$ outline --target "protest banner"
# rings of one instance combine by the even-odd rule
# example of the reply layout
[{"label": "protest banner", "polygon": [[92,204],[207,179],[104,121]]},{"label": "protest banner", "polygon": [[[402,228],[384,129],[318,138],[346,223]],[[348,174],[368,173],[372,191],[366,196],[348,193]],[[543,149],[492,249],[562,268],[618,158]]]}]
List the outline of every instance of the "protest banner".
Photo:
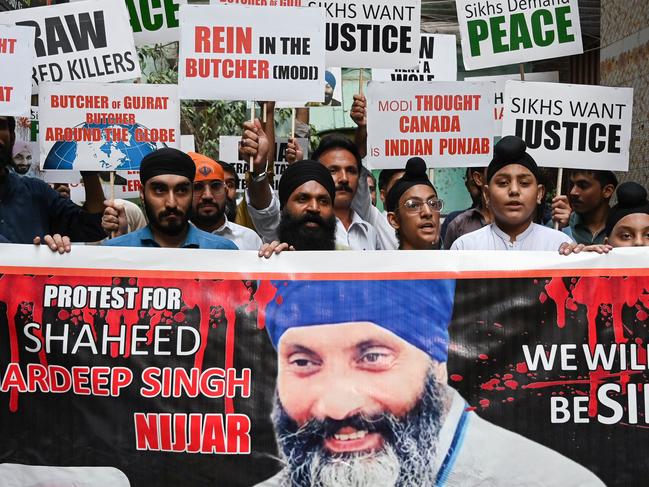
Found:
[{"label": "protest banner", "polygon": [[195,136],[193,135],[181,135],[180,142],[181,150],[184,152],[194,152],[196,151],[195,144]]},{"label": "protest banner", "polygon": [[[130,23],[133,33],[135,44],[137,46],[162,43],[164,44],[174,42],[179,40],[179,13],[180,5],[186,4],[188,0],[125,0],[129,15]],[[72,0],[76,2],[86,0]]]},{"label": "protest banner", "polygon": [[326,35],[326,48],[327,52],[326,65],[353,68],[401,68],[409,69],[417,67],[420,32],[421,0],[336,0],[324,2],[317,0],[306,0],[301,3],[306,6],[324,6],[327,18]]},{"label": "protest banner", "polygon": [[493,83],[445,82],[416,82],[399,84],[397,89],[393,82],[371,82],[367,87],[367,102],[368,164],[372,169],[403,168],[410,157],[421,156],[429,167],[466,167],[486,165],[492,154],[493,115]]},{"label": "protest banner", "polygon": [[138,170],[142,157],[159,148],[166,147],[178,148],[180,143],[180,108],[176,85],[114,84],[80,83],[44,83],[39,94],[41,165],[42,169],[81,170]]},{"label": "protest banner", "polygon": [[629,151],[632,126],[633,89],[596,86],[530,82],[506,81],[502,135],[517,135],[526,141],[529,152],[540,166],[621,171],[628,171]]},{"label": "protest banner", "polygon": [[[220,160],[234,165],[239,178],[239,186],[236,191],[243,191],[246,186],[246,172],[248,169],[248,162],[239,160],[239,150],[241,139],[239,136],[219,136],[219,148]],[[277,191],[281,175],[288,165],[286,158],[286,151],[288,143],[288,138],[278,137],[275,143],[275,155],[273,188]],[[308,156],[309,141],[305,138],[297,138],[296,140],[303,152],[306,159]]]},{"label": "protest banner", "polygon": [[[0,245],[0,454],[6,463],[21,463],[24,474],[35,466],[84,465],[77,480],[99,486],[91,465],[123,472],[123,485],[256,485],[280,471],[292,476],[296,467],[318,478],[342,451],[364,451],[362,469],[352,462],[347,471],[366,479],[382,475],[387,461],[397,486],[405,473],[414,486],[443,474],[466,487],[478,485],[486,478],[499,485],[575,485],[606,486],[636,487],[646,472],[645,430],[649,419],[647,346],[649,318],[649,254],[639,249],[615,249],[608,255],[561,256],[551,252],[334,252],[323,258],[307,252],[285,253],[281,259],[259,260],[255,252],[159,249],[76,247],[69,256],[52,255],[48,249]],[[371,433],[349,415],[360,412],[375,414]],[[341,417],[333,426],[320,419]],[[297,427],[317,418],[308,430]],[[273,432],[280,436],[279,455]],[[319,480],[300,477],[309,485]]]},{"label": "protest banner", "polygon": [[289,108],[312,107],[342,107],[343,95],[343,81],[341,68],[337,68],[327,67],[325,73],[323,87],[323,92],[318,100],[292,102],[278,101],[275,105],[275,109]]},{"label": "protest banner", "polygon": [[460,28],[463,57],[465,68],[470,70],[503,65],[530,62],[536,60],[580,54],[583,52],[578,4],[578,0],[537,1],[517,0],[491,0],[487,1],[457,0],[456,5]]},{"label": "protest banner", "polygon": [[257,6],[286,7],[302,7],[307,2],[304,0],[210,0],[210,5],[234,5]]},{"label": "protest banner", "polygon": [[32,74],[32,91],[37,94],[39,83],[46,81],[59,82],[64,81],[115,81],[133,79],[140,76],[140,67],[126,8],[123,3],[110,0],[86,0],[81,2],[16,10],[0,13],[0,24],[10,24],[29,26],[35,28],[34,46],[35,58]]},{"label": "protest banner", "polygon": [[29,114],[31,102],[31,76],[34,57],[33,39],[34,33],[32,28],[21,26],[12,26],[0,25],[0,113],[6,116],[24,116]]},{"label": "protest banner", "polygon": [[399,81],[403,82],[422,81],[457,81],[457,52],[455,35],[435,34],[420,34],[419,65],[417,69],[372,69],[372,81]]},{"label": "protest banner", "polygon": [[[520,80],[520,74],[508,74],[504,75],[484,76],[476,76],[466,77],[465,81],[495,81],[494,106],[494,121],[495,119],[494,134],[496,137],[500,137],[502,133],[502,122],[504,110],[504,98],[505,82],[508,80]],[[525,73],[525,81],[552,82],[559,82],[559,74],[557,70],[550,72],[541,72]]]},{"label": "protest banner", "polygon": [[278,9],[267,7],[252,8],[237,6],[193,6],[185,5],[181,7],[181,33],[179,61],[179,86],[181,99],[270,100],[299,101],[320,99],[324,84],[324,18],[321,8]]}]

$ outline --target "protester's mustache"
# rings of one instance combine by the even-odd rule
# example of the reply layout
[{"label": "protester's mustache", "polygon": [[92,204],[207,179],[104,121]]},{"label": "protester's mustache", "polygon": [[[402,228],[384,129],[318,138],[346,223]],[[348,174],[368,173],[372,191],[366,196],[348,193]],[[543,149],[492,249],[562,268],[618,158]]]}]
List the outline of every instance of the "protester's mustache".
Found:
[{"label": "protester's mustache", "polygon": [[336,191],[339,191],[352,192],[352,188],[350,187],[348,183],[341,183],[337,185],[336,186]]},{"label": "protester's mustache", "polygon": [[170,210],[165,210],[159,213],[159,218],[162,219],[171,216],[176,216],[180,217],[184,216],[184,212],[174,209],[168,209]]},{"label": "protester's mustache", "polygon": [[306,214],[300,218],[300,222],[301,224],[310,223],[316,223],[320,225],[320,226],[324,226],[325,224],[325,220],[320,216],[316,214],[312,214],[308,213]]},{"label": "protester's mustache", "polygon": [[330,418],[326,418],[322,420],[312,419],[305,424],[294,434],[309,442],[319,442],[327,438],[331,438],[343,428],[352,428],[358,431],[366,431],[369,433],[377,433],[381,434],[388,439],[394,435],[394,428],[395,418],[388,414],[385,413],[369,417],[359,414],[340,420],[335,420]]}]

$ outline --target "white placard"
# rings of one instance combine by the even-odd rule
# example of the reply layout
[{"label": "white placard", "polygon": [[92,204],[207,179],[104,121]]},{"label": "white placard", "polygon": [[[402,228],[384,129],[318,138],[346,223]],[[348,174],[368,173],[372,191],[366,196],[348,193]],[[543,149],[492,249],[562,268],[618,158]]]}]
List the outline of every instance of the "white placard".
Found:
[{"label": "white placard", "polygon": [[181,135],[180,142],[180,147],[183,152],[195,152],[195,136],[193,135]]},{"label": "white placard", "polygon": [[269,7],[213,6],[195,6],[183,5],[181,9],[181,32],[179,74],[180,95],[182,99],[263,100],[301,101],[320,99],[324,84],[324,16],[321,8],[278,9]]},{"label": "white placard", "polygon": [[[188,0],[124,0],[129,13],[130,23],[133,33],[136,46],[141,46],[153,44],[165,44],[178,41],[180,32],[179,25],[179,13],[180,5],[186,4]],[[71,0],[74,1],[85,1],[83,0]]]},{"label": "white placard", "polygon": [[[236,190],[241,190],[245,189],[245,174],[249,167],[249,162],[239,160],[239,148],[241,137],[237,136],[219,136],[219,159],[224,162],[227,162],[233,165],[239,177],[241,187]],[[288,142],[288,138],[277,138],[275,145],[275,152],[274,175],[273,187],[277,191],[280,178],[285,169],[290,165],[286,161],[286,150]],[[303,152],[305,159],[308,155],[309,140],[305,138],[297,138],[296,140]]]},{"label": "white placard", "polygon": [[491,156],[493,140],[493,82],[470,83],[466,82],[418,82],[397,84],[390,82],[372,82],[367,87],[368,166],[373,169],[403,168],[410,157],[418,156],[424,159],[429,167],[457,167],[484,166]]},{"label": "white placard", "polygon": [[579,54],[583,52],[578,5],[578,0],[533,1],[527,0],[490,0],[485,2],[472,0],[455,0],[460,28],[464,64],[467,71],[494,66],[529,62],[536,60]]},{"label": "white placard", "polygon": [[[502,121],[504,110],[504,94],[505,84],[507,80],[520,80],[520,74],[505,74],[507,75],[484,76],[466,77],[466,81],[495,81],[494,106],[494,117],[495,121],[494,132],[495,136],[500,137],[502,133]],[[559,82],[559,74],[557,70],[550,72],[525,73],[525,81],[554,82]]]},{"label": "white placard", "polygon": [[165,146],[178,148],[180,144],[180,107],[176,85],[65,83],[44,83],[39,94],[39,137],[41,152],[41,165],[42,169],[74,170],[138,170],[142,157],[155,150]]},{"label": "white placard", "polygon": [[455,35],[435,34],[421,34],[419,54],[419,66],[415,69],[372,69],[372,81],[393,81],[402,82],[425,81],[457,81],[457,52]]},{"label": "white placard", "polygon": [[34,93],[38,92],[38,84],[45,81],[116,81],[136,78],[140,76],[140,67],[125,3],[112,0],[87,0],[80,2],[16,10],[0,13],[0,24],[14,24],[35,27],[34,47],[35,59],[32,74],[32,89]]},{"label": "white placard", "polygon": [[402,68],[409,69],[417,67],[420,39],[421,0],[336,0],[324,2],[320,0],[303,0],[302,4],[308,6],[324,6],[327,18],[326,40],[327,58],[327,66],[337,66],[353,68]]},{"label": "white placard", "polygon": [[31,96],[31,79],[34,56],[33,40],[34,36],[34,29],[29,27],[0,25],[0,113],[6,116],[26,116],[30,114]]},{"label": "white placard", "polygon": [[[325,73],[325,78],[323,86],[324,98],[320,101],[312,101],[292,102],[278,101],[275,105],[275,109],[290,108],[313,107],[342,107],[343,99],[343,93],[342,89],[343,81],[341,68],[335,68],[327,67]],[[252,102],[248,102],[248,108],[252,107]]]},{"label": "white placard", "polygon": [[528,146],[528,150],[539,166],[624,171],[628,170],[631,133],[633,94],[633,88],[617,88],[586,85],[507,81],[505,91],[505,108],[503,120],[503,135],[513,134],[523,138]]}]

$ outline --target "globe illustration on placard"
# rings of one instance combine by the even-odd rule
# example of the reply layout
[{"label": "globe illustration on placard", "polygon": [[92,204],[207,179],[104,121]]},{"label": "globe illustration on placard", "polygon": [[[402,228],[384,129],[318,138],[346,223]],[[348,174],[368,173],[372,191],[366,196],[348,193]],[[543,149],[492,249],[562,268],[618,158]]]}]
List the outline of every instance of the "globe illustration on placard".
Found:
[{"label": "globe illustration on placard", "polygon": [[[89,167],[105,170],[139,170],[141,160],[148,154],[160,148],[166,147],[165,143],[147,142],[140,142],[136,140],[135,134],[138,129],[148,130],[141,124],[128,125],[124,124],[92,124],[85,123],[75,126],[73,130],[83,129],[88,133],[100,133],[101,141],[57,141],[48,152],[43,169],[71,169]],[[122,140],[109,140],[106,134],[108,132],[121,131],[127,129],[127,136]]]}]

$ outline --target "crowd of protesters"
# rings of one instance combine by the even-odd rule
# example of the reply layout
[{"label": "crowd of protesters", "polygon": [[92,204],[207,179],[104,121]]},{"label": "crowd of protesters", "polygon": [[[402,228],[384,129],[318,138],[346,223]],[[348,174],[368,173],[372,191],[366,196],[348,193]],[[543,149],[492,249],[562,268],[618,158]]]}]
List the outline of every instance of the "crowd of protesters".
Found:
[{"label": "crowd of protesters", "polygon": [[[614,172],[602,170],[576,170],[569,173],[570,188],[567,194],[548,198],[547,178],[527,149],[523,139],[507,135],[495,144],[492,158],[486,158],[484,167],[467,168],[465,185],[473,203],[469,209],[449,213],[442,219],[444,203],[429,178],[426,161],[418,157],[410,158],[404,168],[381,170],[378,180],[362,165],[366,149],[366,99],[357,94],[350,115],[357,125],[354,139],[336,133],[325,136],[308,159],[294,138],[289,139],[286,155],[289,166],[281,175],[277,192],[272,187],[274,128],[272,103],[265,124],[258,119],[244,123],[239,155],[252,163],[241,202],[237,204],[238,175],[231,164],[216,161],[204,155],[167,148],[150,153],[142,161],[140,171],[142,208],[126,200],[106,200],[98,173],[82,172],[85,201],[82,207],[71,201],[65,185],[55,188],[28,174],[10,157],[15,150],[15,120],[11,117],[0,117],[0,243],[46,244],[54,251],[69,252],[75,242],[114,246],[256,250],[264,258],[288,250],[546,250],[566,254],[590,251],[607,254],[613,247],[649,245],[649,203],[645,187],[630,181],[619,185]],[[377,199],[382,202],[385,212],[376,207]],[[615,195],[617,203],[610,207]]]}]

